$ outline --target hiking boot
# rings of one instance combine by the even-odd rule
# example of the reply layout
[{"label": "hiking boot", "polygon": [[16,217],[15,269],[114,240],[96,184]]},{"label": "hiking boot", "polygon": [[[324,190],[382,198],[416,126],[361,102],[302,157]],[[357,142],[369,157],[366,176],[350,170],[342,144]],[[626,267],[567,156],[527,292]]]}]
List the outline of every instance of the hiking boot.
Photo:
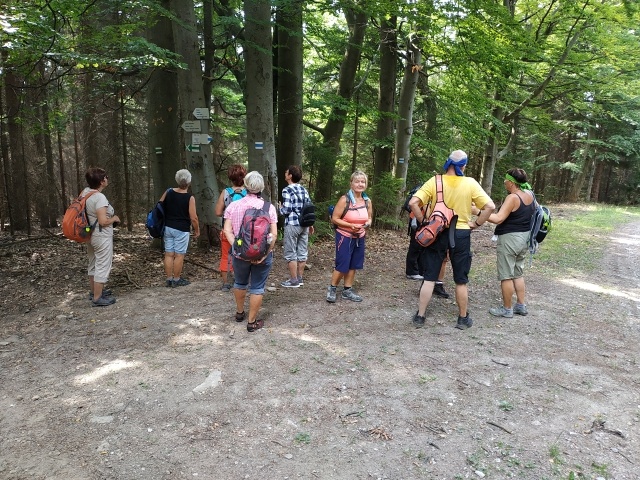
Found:
[{"label": "hiking boot", "polygon": [[227,283],[224,283],[221,287],[220,291],[221,290],[223,292],[230,292],[232,285]]},{"label": "hiking boot", "polygon": [[301,285],[300,284],[297,278],[295,279],[289,279],[280,283],[281,286],[287,288],[297,288]]},{"label": "hiking boot", "polygon": [[527,305],[521,304],[516,304],[513,309],[513,313],[516,314],[524,316],[526,316],[528,313],[526,306]]},{"label": "hiking boot", "polygon": [[[108,289],[103,289],[101,296],[106,297],[112,297],[113,295],[113,294],[112,290]],[[89,295],[89,300],[93,300],[94,296],[93,292],[90,292]]]},{"label": "hiking boot", "polygon": [[167,279],[165,283],[165,286],[168,288],[172,288],[176,285],[174,285],[174,281],[171,279]]},{"label": "hiking boot", "polygon": [[450,294],[446,292],[442,283],[436,283],[434,287],[433,294],[441,298],[448,299],[450,296]]},{"label": "hiking boot", "polygon": [[336,295],[337,287],[333,286],[329,286],[327,292],[327,294],[326,298],[327,302],[334,303],[336,302]]},{"label": "hiking boot", "polygon": [[420,316],[417,311],[413,318],[412,322],[413,324],[416,328],[420,328],[424,327],[425,321],[425,316]]},{"label": "hiking boot", "polygon": [[422,280],[425,278],[421,275],[417,274],[412,274],[414,275],[407,274],[406,277],[407,279],[414,280]]},{"label": "hiking boot", "polygon": [[357,295],[350,287],[350,289],[346,289],[342,291],[341,298],[350,300],[356,302],[360,302],[363,300],[361,296]]},{"label": "hiking boot", "polygon": [[97,307],[108,306],[114,304],[116,301],[115,297],[106,297],[102,296],[96,300],[92,301],[92,305],[93,307]]},{"label": "hiking boot", "polygon": [[463,330],[466,329],[470,328],[473,324],[473,322],[468,313],[467,312],[467,316],[465,317],[458,316],[458,318],[457,323],[455,328]]},{"label": "hiking boot", "polygon": [[494,316],[509,318],[513,318],[513,313],[514,315],[513,309],[507,309],[503,306],[492,308],[489,309],[489,313]]},{"label": "hiking boot", "polygon": [[297,278],[299,285],[299,286],[303,286],[304,284],[303,277],[299,276],[301,277],[297,277]]},{"label": "hiking boot", "polygon": [[174,280],[173,282],[174,286],[185,286],[190,285],[191,282],[183,278],[179,278],[178,280]]}]

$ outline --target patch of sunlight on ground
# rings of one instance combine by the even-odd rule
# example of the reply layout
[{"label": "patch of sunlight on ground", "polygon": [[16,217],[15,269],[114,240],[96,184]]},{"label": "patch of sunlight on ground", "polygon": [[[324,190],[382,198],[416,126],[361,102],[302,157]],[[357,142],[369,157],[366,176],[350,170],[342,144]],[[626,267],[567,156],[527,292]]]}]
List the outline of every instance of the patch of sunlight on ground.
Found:
[{"label": "patch of sunlight on ground", "polygon": [[109,374],[117,372],[125,369],[134,368],[138,366],[141,362],[134,361],[134,362],[122,360],[115,360],[95,369],[90,373],[76,377],[75,382],[79,384],[85,384],[97,381],[99,379]]},{"label": "patch of sunlight on ground", "polygon": [[636,302],[640,302],[640,298],[636,296],[626,292],[603,287],[599,285],[593,283],[572,279],[561,279],[560,281],[565,284],[574,287],[584,290],[596,293],[601,293],[609,295],[616,297],[620,297],[628,299]]}]

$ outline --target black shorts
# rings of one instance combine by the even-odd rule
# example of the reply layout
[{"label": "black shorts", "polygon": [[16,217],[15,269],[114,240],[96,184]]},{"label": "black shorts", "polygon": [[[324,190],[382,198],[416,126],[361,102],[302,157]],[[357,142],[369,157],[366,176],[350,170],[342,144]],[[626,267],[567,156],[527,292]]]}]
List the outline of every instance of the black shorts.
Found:
[{"label": "black shorts", "polygon": [[434,281],[438,280],[439,273],[443,262],[446,257],[448,250],[453,274],[455,284],[467,284],[472,259],[471,246],[471,229],[456,229],[455,234],[455,248],[449,248],[449,233],[448,229],[442,232],[431,246],[425,248],[421,257],[425,281]]}]

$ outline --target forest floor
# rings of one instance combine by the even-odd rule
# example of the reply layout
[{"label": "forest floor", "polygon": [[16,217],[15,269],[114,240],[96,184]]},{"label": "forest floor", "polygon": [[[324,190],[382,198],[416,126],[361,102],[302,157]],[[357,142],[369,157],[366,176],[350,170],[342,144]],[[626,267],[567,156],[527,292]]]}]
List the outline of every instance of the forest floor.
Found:
[{"label": "forest floor", "polygon": [[[233,293],[222,293],[216,272],[218,252],[188,252],[184,275],[193,282],[187,287],[165,289],[160,252],[152,249],[142,230],[115,234],[115,261],[110,284],[119,301],[108,308],[92,308],[89,302],[84,248],[53,234],[18,241],[0,238],[0,479],[7,479],[314,479],[640,479],[640,222],[634,221],[601,240],[611,244],[593,272],[546,275],[537,258],[526,272],[529,315],[506,319],[489,316],[488,308],[499,305],[499,286],[495,278],[495,250],[489,226],[474,233],[469,309],[475,325],[465,332],[454,328],[457,312],[453,299],[432,299],[425,328],[415,330],[410,321],[417,308],[419,282],[404,279],[404,258],[408,241],[404,232],[370,232],[364,271],[357,273],[355,288],[365,299],[361,304],[340,300],[330,305],[324,299],[332,268],[333,242],[316,242],[312,247],[304,286],[296,290],[279,287],[287,272],[279,244],[261,314],[266,328],[251,334],[234,321]],[[576,205],[554,206],[554,216],[580,215]],[[450,270],[444,285],[453,293]]]}]

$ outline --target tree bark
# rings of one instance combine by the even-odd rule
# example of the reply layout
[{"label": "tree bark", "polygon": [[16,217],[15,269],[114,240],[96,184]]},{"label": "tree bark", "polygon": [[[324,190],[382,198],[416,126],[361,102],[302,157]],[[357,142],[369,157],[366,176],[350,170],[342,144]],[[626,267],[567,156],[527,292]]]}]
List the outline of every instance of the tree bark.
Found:
[{"label": "tree bark", "polygon": [[[419,77],[421,68],[422,58],[420,49],[416,39],[411,36],[407,40],[407,58],[405,63],[403,79],[398,102],[398,116],[395,145],[394,174],[395,178],[402,179],[402,189],[400,193],[400,198],[404,197],[406,189],[407,172],[410,159],[410,148],[413,131],[413,112]],[[398,206],[402,203],[398,202]]]},{"label": "tree bark", "polygon": [[9,151],[8,164],[5,164],[6,172],[10,181],[7,185],[7,200],[9,208],[12,235],[16,231],[28,229],[28,223],[29,206],[27,200],[27,192],[24,187],[27,177],[26,160],[23,149],[24,143],[22,136],[23,132],[19,116],[21,111],[22,101],[19,86],[23,82],[10,67],[5,69],[5,98]]},{"label": "tree bark", "polygon": [[271,33],[270,10],[271,6],[269,0],[245,0],[244,4],[245,20],[245,57],[247,88],[246,99],[248,162],[249,170],[254,170],[259,172],[263,175],[265,183],[264,197],[268,202],[278,198],[278,181],[276,169],[273,109],[273,65],[271,51]]},{"label": "tree bark", "polygon": [[[173,24],[173,35],[175,46],[175,51],[180,54],[188,69],[179,69],[178,78],[181,119],[185,120],[193,118],[197,109],[203,109],[209,112],[204,97],[202,78],[202,68],[199,55],[200,47],[193,1],[177,0],[171,0],[171,10],[176,16],[176,20]],[[202,232],[209,232],[209,226],[214,224],[217,218],[214,213],[214,204],[217,199],[219,192],[212,159],[211,149],[207,143],[201,143],[197,152],[194,148],[186,152],[187,167],[192,174],[192,192],[196,200],[196,204]],[[201,135],[208,135],[209,118],[207,113],[206,119],[200,119]],[[209,240],[204,234],[200,244],[209,244]],[[190,141],[188,145],[196,145],[197,142]],[[191,134],[187,133],[184,138],[189,139]]]},{"label": "tree bark", "polygon": [[[151,72],[147,87],[148,105],[147,109],[148,147],[149,162],[151,166],[151,174],[154,188],[153,197],[149,203],[153,205],[167,188],[175,184],[175,174],[182,166],[182,150],[180,146],[180,126],[177,73],[173,70],[163,69],[156,69]],[[173,36],[173,25],[169,18],[160,16],[147,33],[148,40],[162,48],[175,51]],[[170,0],[162,0],[162,7],[170,10]]]},{"label": "tree bark", "polygon": [[376,131],[376,142],[374,152],[374,167],[373,184],[377,183],[384,172],[391,172],[392,168],[394,115],[395,105],[395,92],[397,76],[397,70],[396,66],[397,60],[397,19],[396,16],[382,19],[379,31],[380,37],[379,45],[381,54],[380,61],[379,87],[378,96],[378,115]]},{"label": "tree bark", "polygon": [[278,180],[284,185],[284,173],[289,165],[302,165],[302,126],[303,112],[302,108],[303,74],[303,53],[302,10],[303,2],[299,0],[294,0],[278,8],[276,19],[278,26],[277,56],[278,62],[276,70],[278,74],[277,87],[277,122],[276,159],[277,169],[281,176]]}]

